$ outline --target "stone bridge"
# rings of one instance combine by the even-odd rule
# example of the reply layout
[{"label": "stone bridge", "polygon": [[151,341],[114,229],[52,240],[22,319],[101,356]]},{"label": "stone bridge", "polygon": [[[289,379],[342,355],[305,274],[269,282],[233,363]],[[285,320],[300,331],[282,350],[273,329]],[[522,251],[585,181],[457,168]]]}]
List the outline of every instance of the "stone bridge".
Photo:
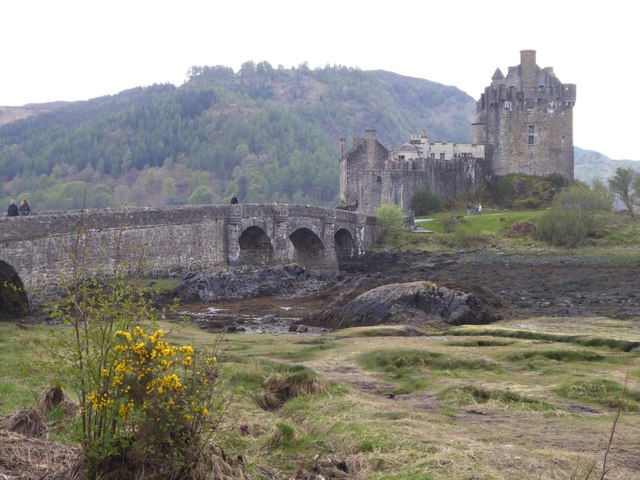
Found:
[{"label": "stone bridge", "polygon": [[49,212],[23,217],[0,217],[0,312],[12,314],[27,313],[31,304],[45,291],[60,284],[62,278],[72,273],[75,259],[82,257],[91,272],[109,275],[117,263],[126,259],[147,261],[149,275],[170,276],[222,266],[249,264],[261,265],[296,263],[310,269],[338,269],[341,261],[363,253],[376,239],[375,218],[337,209],[294,205],[240,204],[236,205],[210,205],[155,208],[138,208]]}]

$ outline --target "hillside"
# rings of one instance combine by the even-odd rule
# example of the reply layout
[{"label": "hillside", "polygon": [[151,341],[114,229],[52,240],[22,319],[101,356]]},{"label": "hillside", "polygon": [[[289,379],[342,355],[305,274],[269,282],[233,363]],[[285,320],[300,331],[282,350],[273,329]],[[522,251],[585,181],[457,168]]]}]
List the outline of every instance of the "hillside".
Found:
[{"label": "hillside", "polygon": [[86,183],[88,207],[110,207],[127,203],[140,206],[224,202],[236,191],[243,202],[282,202],[330,205],[337,201],[338,181],[338,141],[342,137],[362,136],[365,129],[375,128],[381,141],[389,146],[400,145],[412,134],[426,129],[431,139],[470,141],[469,123],[474,111],[475,100],[457,88],[383,71],[365,71],[337,66],[311,70],[304,65],[294,69],[273,68],[267,63],[246,62],[237,73],[225,66],[192,67],[188,81],[179,87],[167,84],[134,89],[87,101],[62,104],[38,114],[26,115],[24,107],[0,108],[0,188],[4,199],[28,197],[36,209],[80,208]]},{"label": "hillside", "polygon": [[617,168],[631,168],[640,172],[640,161],[628,160],[614,160],[601,153],[593,151],[575,148],[575,166],[574,168],[575,178],[588,183],[595,179],[601,179],[606,180],[613,177]]}]

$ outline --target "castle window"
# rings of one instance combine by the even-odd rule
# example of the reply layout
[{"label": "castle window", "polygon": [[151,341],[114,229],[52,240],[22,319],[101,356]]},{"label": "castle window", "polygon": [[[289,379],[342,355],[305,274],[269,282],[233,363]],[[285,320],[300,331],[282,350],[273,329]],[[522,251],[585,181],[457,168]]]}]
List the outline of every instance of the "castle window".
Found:
[{"label": "castle window", "polygon": [[380,175],[378,175],[376,179],[377,182],[381,182],[382,180]]},{"label": "castle window", "polygon": [[445,154],[446,153],[442,152],[440,154],[440,160],[445,160]]},{"label": "castle window", "polygon": [[433,152],[430,153],[430,158],[433,159],[435,159],[435,153]]},{"label": "castle window", "polygon": [[528,126],[528,143],[529,145],[533,145],[534,143],[534,126],[530,126],[532,125]]}]

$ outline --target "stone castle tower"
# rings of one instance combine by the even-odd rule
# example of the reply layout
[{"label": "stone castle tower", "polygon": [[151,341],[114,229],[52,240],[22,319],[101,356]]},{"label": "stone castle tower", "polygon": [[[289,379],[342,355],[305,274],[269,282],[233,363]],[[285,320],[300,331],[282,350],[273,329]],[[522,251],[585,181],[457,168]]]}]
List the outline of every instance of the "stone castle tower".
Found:
[{"label": "stone castle tower", "polygon": [[573,108],[576,98],[576,84],[564,84],[559,81],[551,67],[541,69],[536,63],[536,51],[523,49],[519,66],[509,67],[506,78],[498,68],[493,75],[491,85],[486,88],[476,106],[477,117],[472,126],[473,143],[492,144],[492,173],[498,177],[511,173],[520,173],[539,176],[546,176],[552,173],[559,173],[571,181],[574,177],[573,134]]},{"label": "stone castle tower", "polygon": [[442,197],[465,196],[472,201],[480,186],[491,177],[499,177],[512,173],[542,176],[559,173],[572,182],[574,175],[573,134],[573,108],[576,97],[576,85],[560,83],[550,67],[542,69],[536,65],[536,51],[522,50],[520,66],[510,67],[506,77],[497,69],[492,78],[491,85],[487,87],[476,104],[476,117],[472,125],[473,144],[464,144],[428,140],[426,132],[411,136],[409,142],[390,151],[378,141],[375,130],[365,130],[365,137],[353,139],[352,147],[347,150],[345,138],[341,139],[340,178],[340,199],[343,204],[372,215],[382,204],[398,204],[406,214],[411,214],[411,203],[416,192],[425,187]]}]

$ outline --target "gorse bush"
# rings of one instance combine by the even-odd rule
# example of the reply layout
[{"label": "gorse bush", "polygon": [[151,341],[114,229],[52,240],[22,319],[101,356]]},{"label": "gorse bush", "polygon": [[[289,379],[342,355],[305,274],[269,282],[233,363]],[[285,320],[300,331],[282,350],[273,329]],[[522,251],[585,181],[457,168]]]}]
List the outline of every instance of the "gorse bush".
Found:
[{"label": "gorse bush", "polygon": [[[149,290],[138,286],[137,277],[143,270],[143,262],[116,261],[113,276],[99,277],[88,267],[92,263],[89,245],[90,235],[78,235],[78,241],[72,253],[73,271],[61,297],[52,308],[51,317],[71,327],[71,336],[68,329],[60,329],[53,338],[51,345],[58,381],[76,392],[80,408],[77,431],[86,459],[81,469],[88,478],[121,478],[122,469],[129,472],[154,471],[159,479],[189,478],[189,473],[199,468],[206,447],[216,431],[223,407],[223,400],[218,388],[218,362],[215,345],[211,351],[198,351],[191,346],[174,346],[165,341],[165,333],[156,325],[168,312],[154,308]],[[116,235],[117,252],[123,253]],[[113,469],[115,458],[121,467]]]}]

